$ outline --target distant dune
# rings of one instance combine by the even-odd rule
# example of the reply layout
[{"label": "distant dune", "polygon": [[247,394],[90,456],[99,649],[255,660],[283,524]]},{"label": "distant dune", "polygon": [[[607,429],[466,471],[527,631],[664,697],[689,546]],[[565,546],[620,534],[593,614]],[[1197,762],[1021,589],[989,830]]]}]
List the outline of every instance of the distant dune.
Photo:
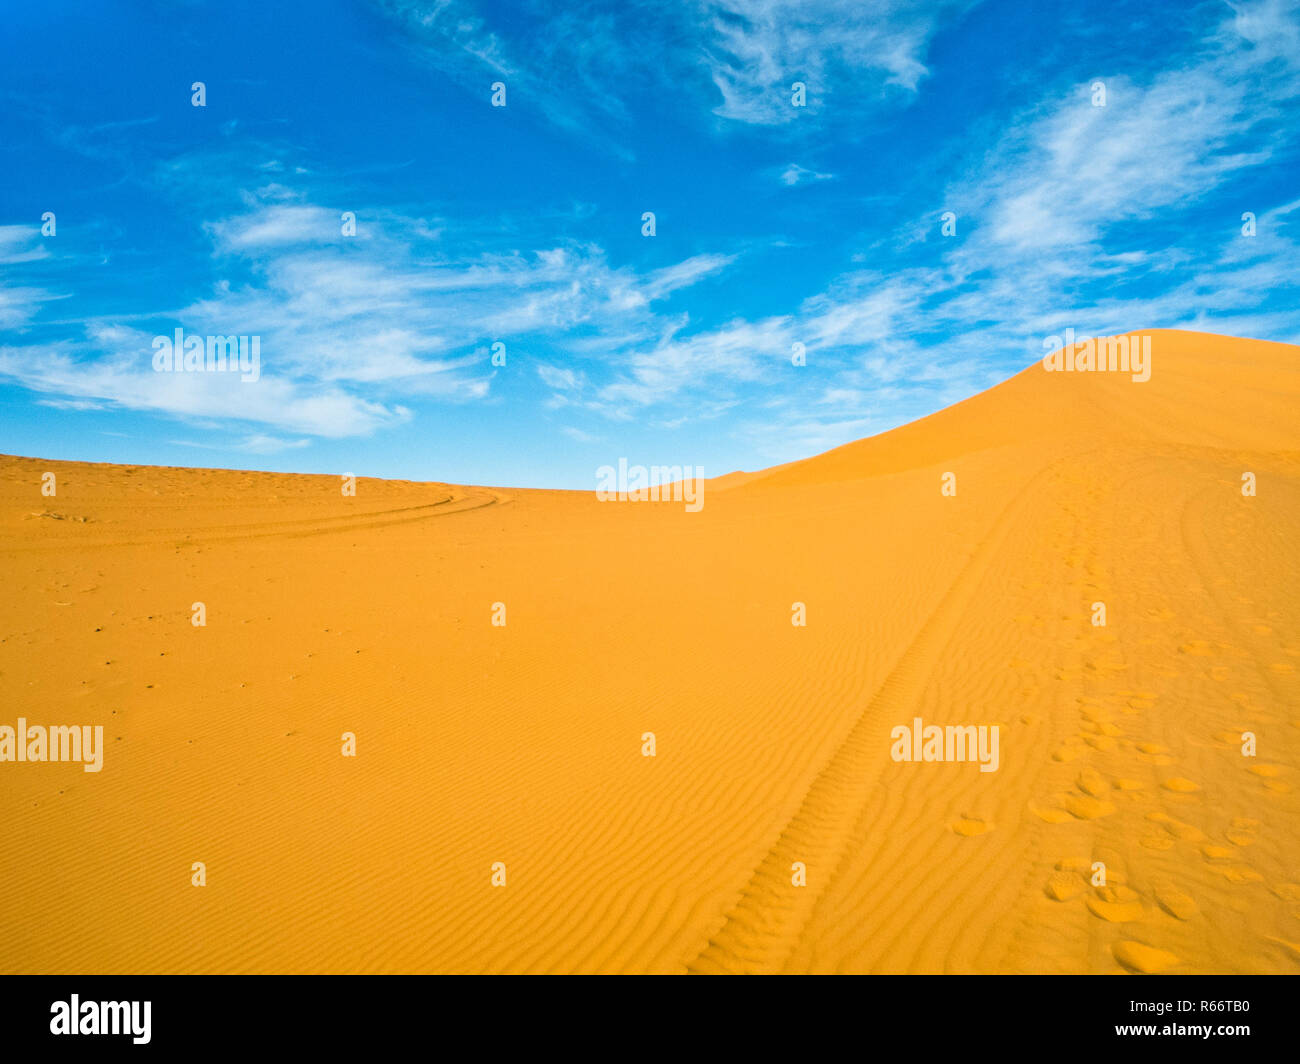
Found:
[{"label": "distant dune", "polygon": [[[1152,376],[1028,369],[989,391],[902,428],[775,469],[718,478],[694,514],[678,503],[598,502],[594,494],[365,480],[346,498],[338,478],[0,458],[0,674],[7,695],[0,725],[103,725],[103,765],[0,762],[0,970],[8,972],[1297,972],[1300,964],[1300,347],[1182,332],[1152,331]],[[999,765],[894,760],[895,733],[923,724],[998,727]],[[58,494],[42,496],[42,473],[55,473]]]}]

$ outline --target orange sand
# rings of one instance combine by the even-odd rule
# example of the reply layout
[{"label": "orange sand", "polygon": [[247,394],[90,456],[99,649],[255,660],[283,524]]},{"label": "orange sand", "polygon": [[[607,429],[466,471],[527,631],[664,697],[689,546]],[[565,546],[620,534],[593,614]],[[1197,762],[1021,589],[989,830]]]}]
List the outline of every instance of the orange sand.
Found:
[{"label": "orange sand", "polygon": [[[984,394],[896,431],[706,490],[705,505],[597,502],[592,494],[360,480],[356,498],[342,497],[339,478],[0,459],[0,677],[6,697],[0,724],[104,724],[105,766],[0,763],[0,970],[8,972],[455,971],[1295,972],[1300,965],[1300,439],[1300,348],[1189,333],[1155,332],[1151,381],[1104,373],[1045,373],[1039,364]],[[1001,769],[892,761],[890,730],[913,721],[1001,725]],[[45,470],[58,474],[57,498],[39,494]],[[1257,734],[1258,756],[1241,755],[1241,732]],[[1242,472],[1256,473],[1258,496],[1242,497]],[[1091,624],[1092,602],[1106,602],[1107,627]],[[1092,862],[1106,863],[1107,886],[1090,884]],[[957,496],[940,495],[942,473],[956,473]],[[792,603],[806,603],[807,627],[791,625]],[[190,885],[194,861],[206,863],[207,886]],[[207,627],[191,625],[193,602],[206,603]],[[491,625],[493,602],[507,604],[506,627]],[[346,731],[357,735],[357,757],[340,755]],[[657,756],[642,757],[642,733],[655,733]],[[807,886],[791,884],[794,861],[807,865]],[[506,864],[506,886],[492,886],[493,862]]]}]

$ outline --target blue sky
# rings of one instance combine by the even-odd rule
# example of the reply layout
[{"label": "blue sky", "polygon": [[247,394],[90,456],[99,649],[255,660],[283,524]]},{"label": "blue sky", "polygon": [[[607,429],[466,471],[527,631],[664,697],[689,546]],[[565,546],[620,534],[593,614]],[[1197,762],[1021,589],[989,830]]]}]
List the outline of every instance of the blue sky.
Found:
[{"label": "blue sky", "polygon": [[[713,475],[791,460],[904,423],[986,388],[1040,357],[1044,338],[1072,326],[1081,336],[1169,326],[1300,343],[1300,5],[1290,0],[1040,4],[963,0],[484,3],[473,0],[35,5],[8,9],[0,58],[0,451],[54,458],[372,475],[502,485],[589,488],[604,463],[693,464]],[[180,327],[188,334],[260,336],[260,377],[154,372],[152,341]],[[191,106],[194,81],[206,84],[206,107]],[[493,82],[506,85],[506,107],[491,106]],[[792,83],[806,85],[806,107],[792,106]],[[56,234],[41,235],[43,213],[55,212]],[[944,211],[956,213],[956,234],[942,235]],[[505,343],[506,365],[491,365],[494,342]],[[356,235],[340,232],[345,211],[356,214]],[[1242,235],[1243,213],[1256,215],[1256,236]],[[656,214],[655,236],[641,234],[645,211]],[[804,344],[807,365],[791,365],[793,344]]]}]

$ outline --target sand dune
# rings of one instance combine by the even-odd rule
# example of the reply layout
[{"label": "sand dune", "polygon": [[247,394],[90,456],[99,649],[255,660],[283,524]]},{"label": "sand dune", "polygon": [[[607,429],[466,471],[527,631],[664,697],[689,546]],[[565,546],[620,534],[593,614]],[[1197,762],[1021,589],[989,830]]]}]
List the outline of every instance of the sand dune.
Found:
[{"label": "sand dune", "polygon": [[[1295,972],[1300,966],[1300,434],[1300,348],[1190,333],[1154,331],[1151,380],[1114,373],[1046,373],[1038,364],[989,391],[901,429],[765,472],[731,475],[695,514],[674,503],[598,503],[593,494],[363,480],[344,498],[339,478],[0,459],[0,665],[7,723],[104,725],[103,771],[62,763],[0,763],[0,970],[11,972],[810,972]],[[1000,726],[1000,767],[892,759],[891,730],[915,721]],[[57,474],[57,496],[41,496],[44,471]],[[343,732],[356,733],[356,757],[341,756]],[[1242,756],[1242,733],[1256,735],[1257,756]],[[191,885],[193,862],[206,864],[206,886]]]}]

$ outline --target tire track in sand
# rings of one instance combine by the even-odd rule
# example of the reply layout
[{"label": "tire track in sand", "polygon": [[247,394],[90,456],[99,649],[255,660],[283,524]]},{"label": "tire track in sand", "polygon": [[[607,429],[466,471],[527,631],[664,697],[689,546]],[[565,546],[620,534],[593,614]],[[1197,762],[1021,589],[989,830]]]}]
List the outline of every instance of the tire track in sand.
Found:
[{"label": "tire track in sand", "polygon": [[[854,824],[858,821],[883,761],[877,722],[882,718],[908,720],[938,658],[953,635],[995,557],[1013,531],[1035,488],[1063,463],[1078,461],[1082,453],[1060,456],[1033,474],[996,518],[990,530],[858,718],[845,739],[811,783],[798,810],[752,874],[720,930],[713,935],[705,949],[685,967],[692,974],[776,973],[796,945],[813,908],[838,869]],[[791,865],[803,861],[810,873],[806,887],[791,886]]]},{"label": "tire track in sand", "polygon": [[510,495],[488,489],[469,488],[451,492],[434,502],[388,510],[367,511],[351,514],[309,517],[192,529],[178,528],[154,529],[147,538],[120,539],[71,537],[28,545],[3,544],[3,550],[26,553],[60,552],[68,549],[142,547],[164,545],[190,547],[219,542],[234,542],[273,538],[303,538],[381,528],[435,519],[509,503]]}]

